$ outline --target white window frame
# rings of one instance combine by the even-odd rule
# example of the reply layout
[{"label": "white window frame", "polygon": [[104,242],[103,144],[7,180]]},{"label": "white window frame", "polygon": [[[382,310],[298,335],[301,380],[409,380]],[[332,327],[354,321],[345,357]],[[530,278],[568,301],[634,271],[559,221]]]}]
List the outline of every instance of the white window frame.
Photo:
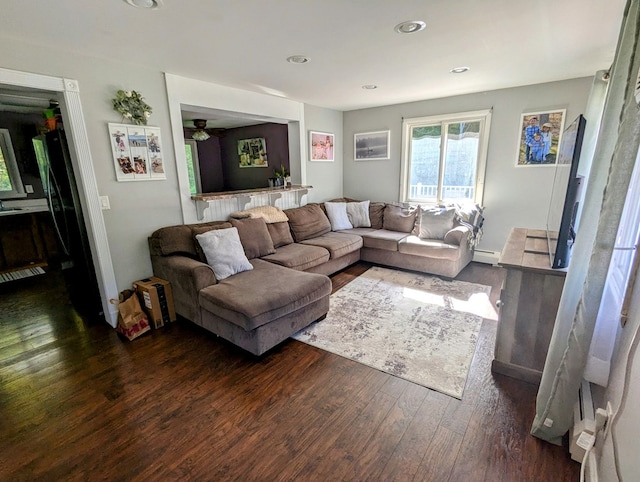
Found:
[{"label": "white window frame", "polygon": [[196,186],[196,190],[198,193],[202,193],[201,177],[200,172],[198,152],[197,146],[197,142],[193,139],[185,139],[185,145],[190,145],[191,147],[192,160],[194,165],[194,173]]},{"label": "white window frame", "polygon": [[[475,182],[474,202],[482,205],[484,190],[487,156],[491,121],[492,109],[481,110],[414,118],[403,119],[402,138],[402,143],[400,201],[425,203],[424,200],[410,198],[410,188],[409,184],[412,140],[411,133],[413,128],[418,126],[460,122],[470,122],[480,121],[480,139]],[[440,169],[438,183],[438,193],[440,193],[443,180],[443,168],[446,151],[442,145],[446,140],[446,135],[443,135],[440,153]],[[435,202],[442,202],[440,198]]]},{"label": "white window frame", "polygon": [[9,191],[0,190],[0,199],[6,199],[27,197],[26,194],[12,143],[9,131],[8,129],[2,128],[0,131],[0,147],[5,163],[6,163],[10,181],[12,185],[13,189]]}]

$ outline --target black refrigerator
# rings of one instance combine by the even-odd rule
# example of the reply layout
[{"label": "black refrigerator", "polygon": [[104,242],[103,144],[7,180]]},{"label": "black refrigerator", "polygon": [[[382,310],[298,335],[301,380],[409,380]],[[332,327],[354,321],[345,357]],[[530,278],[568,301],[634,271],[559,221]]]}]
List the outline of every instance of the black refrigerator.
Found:
[{"label": "black refrigerator", "polygon": [[33,138],[33,144],[38,164],[39,171],[57,239],[59,255],[59,263],[70,299],[77,311],[89,319],[104,319],[103,311],[82,210],[66,138],[63,129],[57,129]]}]

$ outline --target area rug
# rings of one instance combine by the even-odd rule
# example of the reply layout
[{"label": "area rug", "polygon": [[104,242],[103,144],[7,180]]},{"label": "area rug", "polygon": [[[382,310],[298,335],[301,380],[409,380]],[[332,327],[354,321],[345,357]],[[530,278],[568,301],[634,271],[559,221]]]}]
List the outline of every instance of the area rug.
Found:
[{"label": "area rug", "polygon": [[329,313],[326,318],[307,327],[292,337],[297,340],[460,399],[463,392],[483,317],[490,316],[492,308],[489,301],[490,287],[461,281],[446,281],[433,276],[377,267],[373,267],[332,295]]}]

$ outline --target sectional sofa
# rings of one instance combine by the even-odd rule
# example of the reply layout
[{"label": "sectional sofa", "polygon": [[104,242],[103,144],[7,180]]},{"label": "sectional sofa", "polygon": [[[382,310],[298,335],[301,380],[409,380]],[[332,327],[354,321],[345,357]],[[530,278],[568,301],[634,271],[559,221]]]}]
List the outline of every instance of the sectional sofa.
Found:
[{"label": "sectional sofa", "polygon": [[457,209],[453,214],[450,208],[425,209],[393,204],[343,199],[321,204],[309,204],[284,211],[268,206],[234,214],[226,221],[164,227],[155,231],[148,239],[154,275],[171,282],[177,313],[255,355],[260,355],[311,323],[327,316],[331,291],[330,275],[360,260],[453,278],[472,260],[474,231]]}]

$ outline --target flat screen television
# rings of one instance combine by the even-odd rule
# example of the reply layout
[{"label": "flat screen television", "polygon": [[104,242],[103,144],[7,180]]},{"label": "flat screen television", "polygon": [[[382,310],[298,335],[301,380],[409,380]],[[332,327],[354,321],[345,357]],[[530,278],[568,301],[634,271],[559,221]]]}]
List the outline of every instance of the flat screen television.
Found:
[{"label": "flat screen television", "polygon": [[584,117],[580,114],[564,131],[560,143],[547,220],[547,235],[551,265],[553,269],[560,269],[568,266],[572,248],[576,236],[577,228],[576,222],[583,178],[577,174],[578,167],[586,123]]}]

